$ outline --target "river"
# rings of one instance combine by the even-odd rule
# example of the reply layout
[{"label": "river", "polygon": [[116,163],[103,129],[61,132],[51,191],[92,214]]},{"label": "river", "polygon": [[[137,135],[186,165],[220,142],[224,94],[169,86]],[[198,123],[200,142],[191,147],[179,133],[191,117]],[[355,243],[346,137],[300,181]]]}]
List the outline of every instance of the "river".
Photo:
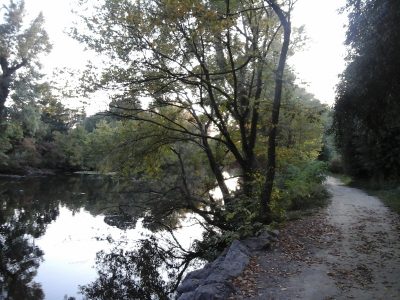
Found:
[{"label": "river", "polygon": [[[146,198],[131,191],[134,181],[120,180],[109,176],[87,175],[57,176],[22,178],[0,178],[0,299],[46,299],[53,300],[76,299],[86,299],[80,292],[79,286],[87,286],[92,283],[89,296],[94,294],[97,289],[106,289],[108,284],[118,284],[126,279],[113,280],[113,276],[120,276],[123,272],[130,279],[138,279],[138,287],[136,292],[140,293],[140,285],[144,282],[136,272],[144,270],[138,268],[132,270],[130,266],[122,266],[104,265],[118,259],[118,263],[122,262],[146,265],[146,259],[151,263],[161,264],[153,267],[160,270],[160,280],[153,276],[150,280],[159,280],[157,284],[167,286],[169,270],[153,257],[153,250],[138,252],[145,255],[145,259],[138,260],[136,251],[143,245],[143,241],[151,241],[153,245],[165,249],[177,243],[185,249],[189,249],[196,239],[201,239],[202,229],[194,216],[187,213],[174,214],[166,219],[156,216],[163,210],[161,205],[147,205]],[[161,228],[166,225],[174,229],[175,241],[169,233]],[[150,222],[161,218],[164,224]],[[202,263],[194,261],[192,268]]]}]

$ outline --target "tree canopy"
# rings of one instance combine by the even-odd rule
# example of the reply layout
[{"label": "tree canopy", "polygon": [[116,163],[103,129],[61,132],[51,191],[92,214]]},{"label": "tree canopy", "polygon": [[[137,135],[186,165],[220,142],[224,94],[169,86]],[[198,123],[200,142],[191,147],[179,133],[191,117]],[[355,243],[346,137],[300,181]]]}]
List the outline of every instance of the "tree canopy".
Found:
[{"label": "tree canopy", "polygon": [[[0,116],[4,118],[3,114],[6,101],[9,95],[11,90],[17,90],[24,91],[25,96],[34,90],[35,80],[40,77],[39,71],[40,67],[39,56],[50,51],[51,47],[47,34],[43,27],[44,19],[41,13],[29,24],[24,23],[24,0],[15,1],[10,0],[9,5],[0,7],[0,64],[1,68],[0,81]],[[17,87],[22,85],[22,89]],[[14,94],[17,100],[18,96]]]},{"label": "tree canopy", "polygon": [[[268,177],[267,183],[271,183],[265,194],[265,214],[268,207],[275,167],[273,162],[275,145],[270,146],[270,175],[266,174],[256,156],[256,146],[261,126],[272,144],[275,139],[281,97],[283,70],[289,46],[291,1],[278,4],[273,1],[121,1],[105,0],[95,14],[83,16],[87,29],[74,32],[76,37],[93,49],[110,57],[113,61],[105,70],[101,79],[91,85],[114,87],[114,100],[111,106],[112,112],[122,117],[136,120],[148,127],[135,140],[147,141],[147,147],[142,151],[158,155],[161,150],[169,152],[179,166],[181,189],[187,199],[193,199],[194,194],[187,182],[189,158],[183,153],[189,149],[179,146],[185,144],[198,149],[204,156],[209,169],[222,193],[225,204],[229,205],[232,199],[222,174],[234,165],[239,171],[242,192],[248,197],[256,196],[257,177]],[[260,112],[274,114],[271,120],[264,116],[262,125]],[[159,160],[153,157],[152,162]]]}]

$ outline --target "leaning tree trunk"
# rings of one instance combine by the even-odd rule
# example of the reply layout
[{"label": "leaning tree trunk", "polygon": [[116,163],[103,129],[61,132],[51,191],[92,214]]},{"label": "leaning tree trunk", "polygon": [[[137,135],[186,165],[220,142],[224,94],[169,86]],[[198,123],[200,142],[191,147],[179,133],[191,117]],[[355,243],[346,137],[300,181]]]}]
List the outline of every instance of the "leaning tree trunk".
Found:
[{"label": "leaning tree trunk", "polygon": [[290,19],[283,11],[278,4],[277,4],[272,0],[267,0],[267,2],[272,8],[279,18],[284,31],[284,38],[275,79],[275,89],[271,120],[271,129],[269,133],[266,177],[260,199],[261,212],[261,219],[268,224],[271,220],[270,202],[275,175],[276,161],[276,142],[277,128],[279,121],[279,116],[283,83],[283,75],[288,53],[291,31]]}]

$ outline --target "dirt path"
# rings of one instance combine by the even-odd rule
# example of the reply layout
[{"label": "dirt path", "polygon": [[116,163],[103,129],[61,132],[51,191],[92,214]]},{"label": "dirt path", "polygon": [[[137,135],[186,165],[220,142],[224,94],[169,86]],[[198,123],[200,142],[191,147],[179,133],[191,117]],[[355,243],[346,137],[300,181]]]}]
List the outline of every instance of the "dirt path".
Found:
[{"label": "dirt path", "polygon": [[234,281],[235,285],[242,288],[231,299],[386,299],[400,299],[400,220],[398,215],[391,212],[376,198],[370,196],[359,190],[341,185],[340,181],[330,177],[327,181],[327,186],[332,195],[332,203],[319,214],[289,223],[282,231],[280,241],[272,252],[262,253],[255,259],[243,276]]}]

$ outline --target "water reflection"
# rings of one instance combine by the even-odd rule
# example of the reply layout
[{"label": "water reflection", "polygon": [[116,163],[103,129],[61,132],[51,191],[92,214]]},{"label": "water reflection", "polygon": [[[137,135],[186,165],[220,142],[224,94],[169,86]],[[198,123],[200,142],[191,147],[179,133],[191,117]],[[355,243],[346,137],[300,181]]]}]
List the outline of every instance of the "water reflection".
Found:
[{"label": "water reflection", "polygon": [[[0,299],[64,299],[83,298],[77,295],[77,284],[87,285],[81,289],[91,299],[147,299],[154,295],[164,300],[174,288],[174,280],[179,280],[187,266],[187,261],[196,255],[187,250],[195,238],[199,238],[201,234],[198,229],[182,229],[174,232],[178,236],[177,240],[164,238],[166,233],[155,233],[152,238],[148,238],[151,229],[156,231],[174,228],[180,224],[182,215],[173,211],[169,213],[146,193],[137,192],[147,188],[142,185],[138,186],[132,181],[120,181],[110,177],[88,176],[57,176],[45,178],[13,179],[0,179]],[[98,275],[92,267],[94,262],[95,252],[99,251],[96,264]],[[182,241],[189,235],[189,230],[193,240]],[[172,204],[165,200],[167,207]]]},{"label": "water reflection", "polygon": [[47,225],[58,216],[58,205],[39,201],[30,193],[26,194],[22,188],[15,188],[7,182],[1,182],[0,187],[0,201],[1,206],[0,223],[0,281],[2,297],[6,299],[43,299],[44,295],[40,285],[33,280],[36,274],[39,265],[42,259],[43,253],[35,244],[35,239],[41,236],[45,231]]}]

